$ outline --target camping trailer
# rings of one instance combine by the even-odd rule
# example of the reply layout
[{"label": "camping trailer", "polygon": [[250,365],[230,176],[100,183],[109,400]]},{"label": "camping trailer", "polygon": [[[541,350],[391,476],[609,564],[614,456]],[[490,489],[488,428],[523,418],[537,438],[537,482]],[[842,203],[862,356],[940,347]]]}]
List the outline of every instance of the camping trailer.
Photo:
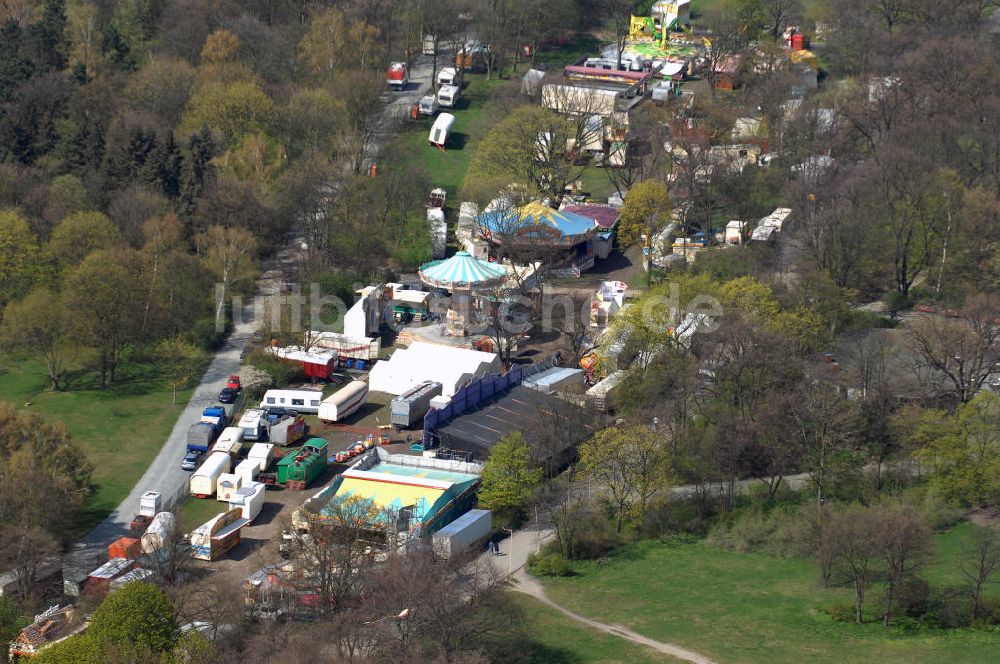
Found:
[{"label": "camping trailer", "polygon": [[439,105],[446,108],[454,108],[461,94],[461,90],[459,86],[455,85],[444,85],[438,90],[437,97]]},{"label": "camping trailer", "polygon": [[260,408],[281,407],[303,413],[315,414],[319,412],[319,406],[322,399],[322,391],[313,389],[273,389],[266,392],[260,404]]},{"label": "camping trailer", "polygon": [[238,426],[243,430],[243,439],[249,441],[257,441],[266,439],[266,423],[263,410],[257,409],[249,409],[243,415],[240,420]]},{"label": "camping trailer", "polygon": [[190,494],[199,498],[207,498],[215,494],[217,481],[222,473],[228,473],[231,467],[231,459],[228,453],[213,452],[209,454],[207,458],[191,477],[190,482]]},{"label": "camping trailer", "polygon": [[351,381],[348,385],[324,400],[319,407],[319,419],[324,422],[334,422],[341,421],[346,417],[358,410],[366,401],[368,385],[365,381]]},{"label": "camping trailer", "polygon": [[458,73],[456,69],[452,67],[444,67],[437,73],[436,81],[439,86],[450,85],[458,85]]},{"label": "camping trailer", "polygon": [[435,114],[439,111],[440,107],[437,97],[433,94],[429,94],[420,98],[418,106],[418,110],[421,115],[431,116]]},{"label": "camping trailer", "polygon": [[229,509],[240,509],[242,518],[252,521],[261,511],[264,501],[266,488],[264,484],[256,482],[245,483],[230,499]]},{"label": "camping trailer", "polygon": [[455,121],[455,116],[448,113],[442,113],[436,119],[431,129],[429,136],[429,143],[432,145],[444,150],[453,125]]}]

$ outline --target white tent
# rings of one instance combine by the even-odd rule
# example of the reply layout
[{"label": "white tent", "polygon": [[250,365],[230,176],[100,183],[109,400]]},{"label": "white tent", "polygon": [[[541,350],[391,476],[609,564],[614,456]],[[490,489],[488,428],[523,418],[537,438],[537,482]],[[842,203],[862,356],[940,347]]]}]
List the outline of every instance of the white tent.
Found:
[{"label": "white tent", "polygon": [[500,373],[501,365],[497,354],[440,345],[417,342],[406,348],[397,350],[389,359],[376,362],[369,373],[369,389],[398,395],[424,381],[441,382],[443,396],[450,396],[474,378],[493,373]]}]

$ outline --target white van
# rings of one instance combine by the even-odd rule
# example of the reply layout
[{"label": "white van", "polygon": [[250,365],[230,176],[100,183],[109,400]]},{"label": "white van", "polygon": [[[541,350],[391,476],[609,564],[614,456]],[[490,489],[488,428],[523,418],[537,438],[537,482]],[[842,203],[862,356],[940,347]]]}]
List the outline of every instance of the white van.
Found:
[{"label": "white van", "polygon": [[438,101],[435,95],[431,94],[432,95],[426,95],[420,98],[418,111],[422,115],[432,116],[438,112],[440,108]]},{"label": "white van", "polygon": [[322,390],[296,389],[272,389],[265,393],[259,407],[264,409],[269,408],[280,407],[299,412],[314,414],[318,413],[322,395]]},{"label": "white van", "polygon": [[439,90],[437,94],[437,101],[441,107],[452,108],[455,106],[460,96],[460,88],[456,85],[443,85]]}]

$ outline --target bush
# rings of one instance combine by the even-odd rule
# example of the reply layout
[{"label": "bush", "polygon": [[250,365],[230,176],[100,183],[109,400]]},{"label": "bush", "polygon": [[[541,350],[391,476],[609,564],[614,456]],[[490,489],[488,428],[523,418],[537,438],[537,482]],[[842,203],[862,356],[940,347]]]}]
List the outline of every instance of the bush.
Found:
[{"label": "bush", "polygon": [[558,553],[553,551],[542,551],[544,552],[530,554],[527,560],[527,567],[529,572],[535,576],[562,577],[571,576],[573,572],[571,564],[562,556]]},{"label": "bush", "polygon": [[220,332],[216,328],[214,317],[199,319],[187,333],[188,340],[199,348],[204,351],[216,351],[221,347],[225,339],[225,330]]},{"label": "bush", "polygon": [[247,360],[248,364],[265,373],[271,378],[271,385],[278,388],[286,386],[298,378],[303,377],[299,368],[281,361],[265,349],[257,349],[249,354]]},{"label": "bush", "polygon": [[843,603],[837,603],[824,610],[836,622],[851,623],[855,622],[855,607],[853,604]]},{"label": "bush", "polygon": [[911,618],[923,618],[927,616],[930,605],[929,599],[930,595],[930,588],[928,583],[921,578],[913,577],[906,580],[900,589],[897,604],[899,613]]},{"label": "bush", "polygon": [[968,626],[970,614],[970,600],[966,589],[954,587],[947,587],[940,591],[931,603],[930,610],[935,620],[941,627],[950,628],[955,628]]}]

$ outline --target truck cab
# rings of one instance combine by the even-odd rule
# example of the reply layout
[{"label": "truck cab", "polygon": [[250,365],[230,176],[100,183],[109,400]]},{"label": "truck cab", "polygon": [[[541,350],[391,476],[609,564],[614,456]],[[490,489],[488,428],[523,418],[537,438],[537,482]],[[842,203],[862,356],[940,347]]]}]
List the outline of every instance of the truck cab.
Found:
[{"label": "truck cab", "polygon": [[387,69],[386,80],[387,84],[391,89],[398,90],[404,90],[409,82],[408,71],[408,65],[404,62],[392,62]]}]

